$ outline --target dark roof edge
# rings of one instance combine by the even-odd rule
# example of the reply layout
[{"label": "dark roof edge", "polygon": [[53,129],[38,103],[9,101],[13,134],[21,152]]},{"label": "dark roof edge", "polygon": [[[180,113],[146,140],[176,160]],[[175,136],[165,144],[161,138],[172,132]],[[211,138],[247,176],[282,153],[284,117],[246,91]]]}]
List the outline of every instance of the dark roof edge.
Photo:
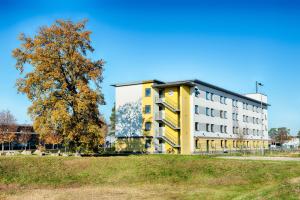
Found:
[{"label": "dark roof edge", "polygon": [[154,79],[152,80],[139,81],[124,83],[119,83],[113,84],[110,86],[117,87],[125,86],[136,85],[148,83],[153,83],[164,84],[164,82]]},{"label": "dark roof edge", "polygon": [[[243,95],[226,89],[213,85],[209,83],[204,82],[197,79],[193,80],[190,81],[194,82],[208,87],[218,90],[219,90],[226,93],[236,96],[241,97],[239,98],[247,99],[247,100],[255,102],[260,104],[261,102],[251,98]],[[263,102],[263,105],[266,106],[270,106],[270,104]]]}]

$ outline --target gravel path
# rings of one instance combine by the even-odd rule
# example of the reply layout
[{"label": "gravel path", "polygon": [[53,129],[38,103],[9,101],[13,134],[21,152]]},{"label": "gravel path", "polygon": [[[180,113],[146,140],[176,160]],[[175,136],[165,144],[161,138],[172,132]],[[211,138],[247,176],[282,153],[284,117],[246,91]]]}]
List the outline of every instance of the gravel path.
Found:
[{"label": "gravel path", "polygon": [[300,158],[286,157],[267,157],[251,156],[248,157],[244,156],[246,157],[238,156],[224,156],[220,157],[217,158],[229,159],[244,160],[263,160],[280,161],[300,161]]}]

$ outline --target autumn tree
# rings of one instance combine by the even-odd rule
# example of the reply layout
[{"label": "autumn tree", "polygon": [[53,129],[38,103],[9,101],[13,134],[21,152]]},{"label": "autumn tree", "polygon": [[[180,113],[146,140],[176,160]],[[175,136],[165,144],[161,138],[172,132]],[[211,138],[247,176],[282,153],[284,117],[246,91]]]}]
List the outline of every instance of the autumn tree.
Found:
[{"label": "autumn tree", "polygon": [[52,144],[52,149],[56,148],[55,147],[55,145],[57,145],[61,143],[62,143],[63,139],[61,135],[54,133],[48,133],[48,134],[44,136],[44,140],[46,144]]},{"label": "autumn tree", "polygon": [[[104,97],[101,91],[102,75],[104,63],[103,59],[93,61],[86,55],[94,51],[90,39],[91,31],[85,30],[86,21],[75,23],[69,21],[57,20],[54,24],[48,27],[41,27],[38,32],[34,37],[30,37],[23,34],[20,35],[21,46],[13,51],[13,57],[16,58],[16,67],[19,71],[21,76],[16,83],[19,92],[26,94],[28,98],[32,103],[28,110],[33,122],[34,129],[42,136],[52,132],[61,136],[70,149],[77,150],[86,149],[96,151],[98,146],[97,140],[103,137],[102,129],[103,123],[100,117],[99,106],[104,104]],[[31,66],[31,71],[25,73],[26,66]]]},{"label": "autumn tree", "polygon": [[110,133],[108,134],[114,134],[115,130],[116,122],[116,113],[115,102],[111,112],[110,121]]},{"label": "autumn tree", "polygon": [[25,133],[21,133],[18,138],[18,141],[19,143],[24,145],[25,147],[25,151],[26,151],[28,143],[28,142],[31,138],[31,134],[26,132]]},{"label": "autumn tree", "polygon": [[16,119],[12,113],[8,110],[4,110],[0,112],[0,142],[2,145],[2,151],[4,151],[4,144],[5,142],[9,142],[9,151],[11,147],[11,142],[13,142],[16,137],[15,133],[16,125]]}]

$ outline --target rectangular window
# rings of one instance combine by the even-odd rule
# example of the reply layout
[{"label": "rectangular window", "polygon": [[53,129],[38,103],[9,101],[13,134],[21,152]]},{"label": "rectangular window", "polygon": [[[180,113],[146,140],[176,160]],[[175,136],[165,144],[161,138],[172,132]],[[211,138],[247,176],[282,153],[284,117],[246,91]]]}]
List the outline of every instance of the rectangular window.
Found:
[{"label": "rectangular window", "polygon": [[151,88],[145,88],[145,95],[146,97],[150,97],[151,95]]},{"label": "rectangular window", "polygon": [[199,114],[199,106],[197,105],[195,105],[195,114]]},{"label": "rectangular window", "polygon": [[211,117],[214,117],[214,109],[211,109]]},{"label": "rectangular window", "polygon": [[209,124],[206,124],[206,131],[209,132],[211,131],[209,130],[210,126]]},{"label": "rectangular window", "polygon": [[227,111],[224,111],[224,118],[227,119]]},{"label": "rectangular window", "polygon": [[145,125],[145,131],[150,131],[151,129],[151,122],[146,122]]},{"label": "rectangular window", "polygon": [[221,140],[221,148],[224,148],[223,144],[223,140]]},{"label": "rectangular window", "polygon": [[224,97],[222,96],[220,96],[220,103],[223,104],[224,102]]},{"label": "rectangular window", "polygon": [[224,133],[227,133],[227,126],[224,126]]},{"label": "rectangular window", "polygon": [[151,112],[151,106],[149,105],[145,105],[145,112],[146,114],[150,114]]},{"label": "rectangular window", "polygon": [[195,148],[198,149],[199,149],[199,139],[195,139]]},{"label": "rectangular window", "polygon": [[199,123],[197,122],[195,122],[195,131],[199,131]]},{"label": "rectangular window", "polygon": [[220,125],[220,132],[223,133],[223,125]]},{"label": "rectangular window", "polygon": [[214,132],[214,124],[211,124],[211,132]]},{"label": "rectangular window", "polygon": [[210,109],[208,108],[206,108],[206,115],[209,116],[210,116]]},{"label": "rectangular window", "polygon": [[206,100],[210,100],[211,96],[210,98],[210,93],[208,92],[206,92]]},{"label": "rectangular window", "polygon": [[220,114],[220,118],[224,118],[224,113],[221,109]]},{"label": "rectangular window", "polygon": [[224,104],[227,105],[227,99],[228,98],[224,97]]},{"label": "rectangular window", "polygon": [[246,109],[246,103],[243,103],[243,109]]},{"label": "rectangular window", "polygon": [[214,94],[212,92],[210,96],[212,98],[209,100],[214,101]]}]

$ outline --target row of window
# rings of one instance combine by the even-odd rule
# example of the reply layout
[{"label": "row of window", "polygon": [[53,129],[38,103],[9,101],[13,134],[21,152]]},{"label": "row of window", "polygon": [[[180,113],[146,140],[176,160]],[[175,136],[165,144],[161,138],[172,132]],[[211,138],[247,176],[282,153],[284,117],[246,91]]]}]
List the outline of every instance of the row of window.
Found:
[{"label": "row of window", "polygon": [[[248,128],[243,128],[243,134],[245,135],[249,135],[250,133],[250,129]],[[259,135],[261,131],[260,131],[257,129],[253,129],[252,132],[253,135]]]},{"label": "row of window", "polygon": [[[206,100],[213,101],[214,101],[214,93],[208,92],[206,92]],[[220,97],[220,103],[223,104],[227,105],[227,97],[221,96]]]},{"label": "row of window", "polygon": [[[250,146],[250,141],[239,141],[233,140],[232,143],[232,147],[235,148],[242,147],[240,146],[249,148]],[[206,149],[209,150],[209,148],[216,148],[216,145],[215,140],[206,140]],[[227,140],[220,140],[220,144],[221,148],[228,148],[228,144]],[[200,144],[199,139],[195,139],[195,147],[196,149],[200,149]],[[253,147],[259,147],[259,142],[257,141],[253,141],[252,144]]]},{"label": "row of window", "polygon": [[[254,124],[259,124],[260,122],[259,118],[251,117],[244,115],[243,116],[243,122],[249,123],[250,122]],[[251,118],[251,122],[250,120]]]}]

